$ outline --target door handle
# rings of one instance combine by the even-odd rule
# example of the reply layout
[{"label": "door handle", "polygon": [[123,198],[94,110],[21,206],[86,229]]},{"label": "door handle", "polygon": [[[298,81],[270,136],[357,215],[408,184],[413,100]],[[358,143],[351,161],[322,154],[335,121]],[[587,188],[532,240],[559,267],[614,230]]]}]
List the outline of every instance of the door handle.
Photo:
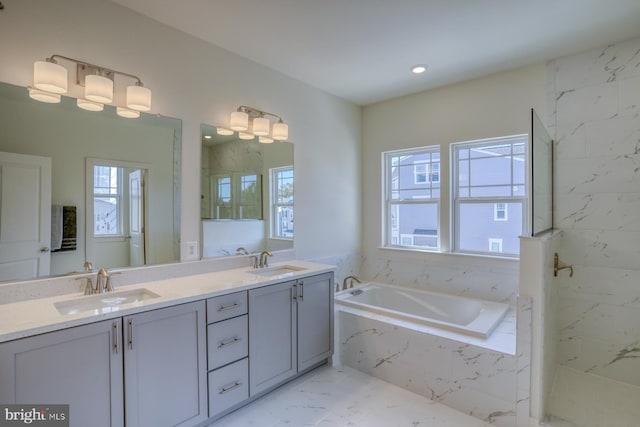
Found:
[{"label": "door handle", "polygon": [[112,326],[112,332],[113,348],[113,352],[118,355],[118,323],[114,322]]},{"label": "door handle", "polygon": [[50,251],[50,248],[48,247],[41,247],[39,251],[41,253],[46,253]]},{"label": "door handle", "polygon": [[132,321],[130,318],[128,321],[128,344],[130,349],[133,349],[133,328]]}]

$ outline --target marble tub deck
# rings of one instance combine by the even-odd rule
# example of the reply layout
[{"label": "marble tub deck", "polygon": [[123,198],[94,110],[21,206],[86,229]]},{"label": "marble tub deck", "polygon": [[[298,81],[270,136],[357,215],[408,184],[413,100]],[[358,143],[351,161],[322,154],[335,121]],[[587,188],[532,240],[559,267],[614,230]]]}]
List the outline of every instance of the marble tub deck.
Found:
[{"label": "marble tub deck", "polygon": [[358,427],[412,427],[417,426],[440,427],[489,427],[489,424],[436,402],[345,366],[323,366],[279,388],[273,392],[211,424],[210,427],[227,427],[316,426],[339,427],[343,426]]}]

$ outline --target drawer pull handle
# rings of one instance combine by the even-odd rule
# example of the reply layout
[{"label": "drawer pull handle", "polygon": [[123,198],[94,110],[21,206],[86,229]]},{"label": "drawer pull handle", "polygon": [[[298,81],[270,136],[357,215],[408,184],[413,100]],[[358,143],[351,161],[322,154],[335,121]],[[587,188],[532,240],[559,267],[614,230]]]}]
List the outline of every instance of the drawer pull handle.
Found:
[{"label": "drawer pull handle", "polygon": [[234,337],[234,338],[220,342],[220,343],[218,346],[219,350],[220,349],[230,345],[237,343],[241,341],[241,339],[237,337]]},{"label": "drawer pull handle", "polygon": [[228,392],[241,386],[243,384],[238,381],[233,382],[235,383],[222,387],[221,390],[219,392],[220,395],[224,394]]},{"label": "drawer pull handle", "polygon": [[234,303],[234,304],[226,306],[223,306],[219,307],[218,312],[222,312],[240,307],[240,304],[236,303]]}]

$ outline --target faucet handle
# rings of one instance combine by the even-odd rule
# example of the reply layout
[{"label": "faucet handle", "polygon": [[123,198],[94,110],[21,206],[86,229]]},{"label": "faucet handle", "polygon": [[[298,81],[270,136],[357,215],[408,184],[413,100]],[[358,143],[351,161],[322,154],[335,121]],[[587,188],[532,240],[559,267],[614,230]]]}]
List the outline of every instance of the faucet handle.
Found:
[{"label": "faucet handle", "polygon": [[105,291],[108,292],[114,292],[115,290],[115,286],[113,286],[111,282],[111,278],[113,275],[117,275],[122,273],[120,272],[112,272],[107,275],[105,286]]},{"label": "faucet handle", "polygon": [[84,295],[90,295],[96,293],[96,291],[93,287],[93,283],[92,282],[91,277],[85,276],[81,277],[78,277],[74,279],[77,280],[85,280]]}]

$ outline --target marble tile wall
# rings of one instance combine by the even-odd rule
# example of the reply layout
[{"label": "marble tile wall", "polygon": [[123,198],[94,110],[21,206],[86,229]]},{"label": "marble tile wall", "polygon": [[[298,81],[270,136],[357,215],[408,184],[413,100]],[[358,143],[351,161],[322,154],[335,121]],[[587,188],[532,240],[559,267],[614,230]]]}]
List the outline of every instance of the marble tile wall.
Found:
[{"label": "marble tile wall", "polygon": [[479,346],[421,332],[382,321],[376,316],[366,317],[347,311],[337,311],[338,349],[340,363],[386,381],[473,416],[493,425],[502,427],[529,426],[530,324],[531,299],[523,299],[518,301],[518,347],[515,355],[504,353]]},{"label": "marble tile wall", "polygon": [[518,292],[518,261],[507,259],[491,259],[452,254],[431,254],[402,252],[398,253],[390,250],[363,254],[360,275],[365,280],[432,291],[509,303],[514,306]]},{"label": "marble tile wall", "polygon": [[550,63],[549,91],[554,93],[549,112],[549,126],[556,132],[555,195],[555,227],[564,231],[560,250],[562,259],[576,267],[574,277],[560,276],[556,282],[560,285],[558,362],[563,366],[640,386],[640,38],[575,55],[560,58]]}]

